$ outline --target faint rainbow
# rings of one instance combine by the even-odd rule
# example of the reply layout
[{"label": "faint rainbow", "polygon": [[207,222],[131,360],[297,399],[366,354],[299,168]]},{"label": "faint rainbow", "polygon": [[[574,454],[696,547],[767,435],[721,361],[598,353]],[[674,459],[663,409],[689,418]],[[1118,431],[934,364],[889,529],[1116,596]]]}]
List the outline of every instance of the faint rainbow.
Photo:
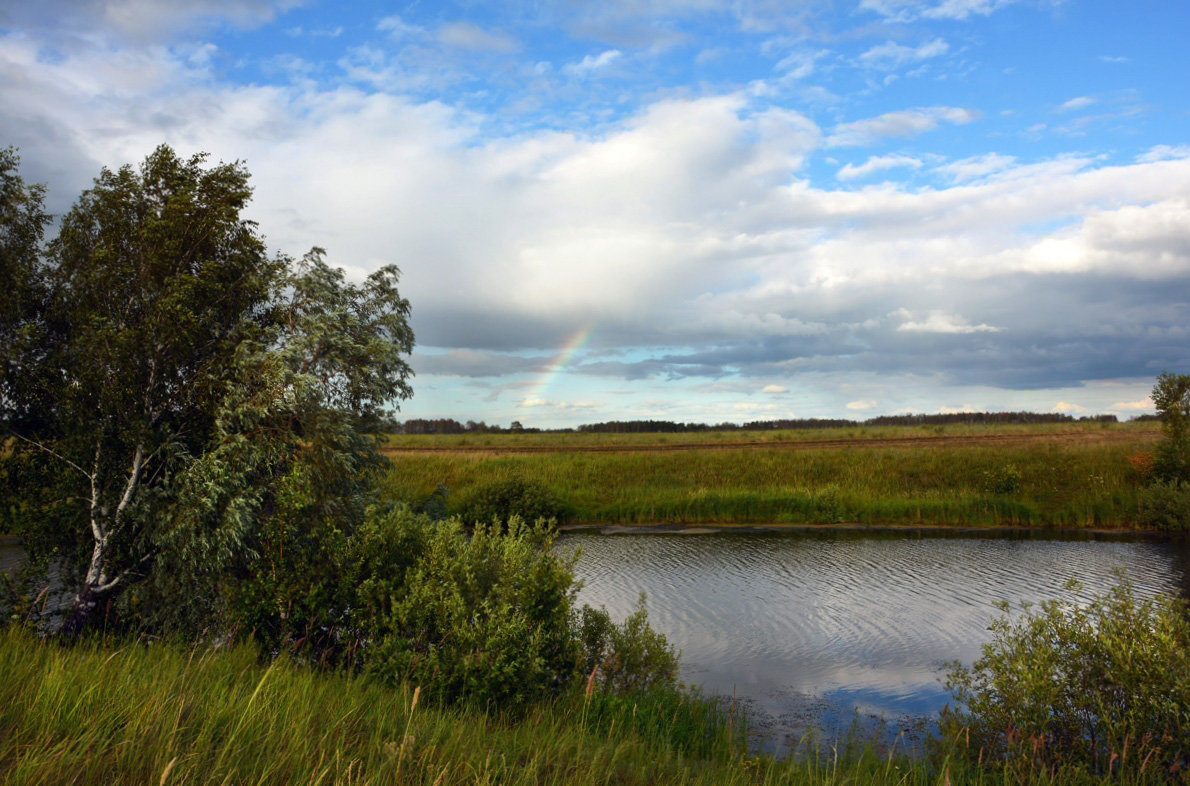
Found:
[{"label": "faint rainbow", "polygon": [[541,398],[543,393],[568,365],[574,357],[588,341],[594,331],[595,325],[591,323],[581,328],[569,337],[557,354],[553,357],[530,388],[528,398]]}]

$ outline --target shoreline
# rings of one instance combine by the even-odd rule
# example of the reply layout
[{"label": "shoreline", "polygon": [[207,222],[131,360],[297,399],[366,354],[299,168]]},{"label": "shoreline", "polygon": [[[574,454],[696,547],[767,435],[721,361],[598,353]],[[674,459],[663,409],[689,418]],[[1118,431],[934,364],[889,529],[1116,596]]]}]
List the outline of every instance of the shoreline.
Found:
[{"label": "shoreline", "polygon": [[578,523],[559,525],[556,530],[560,533],[595,532],[606,535],[655,534],[695,535],[732,533],[821,532],[926,533],[933,535],[1041,535],[1075,537],[1084,535],[1095,537],[1109,536],[1171,538],[1181,534],[1121,526],[1117,528],[1099,527],[1089,528],[1035,527],[1016,525],[993,525],[989,526],[928,524],[868,524],[856,522],[845,522],[829,524],[783,523],[751,523],[745,524],[708,522],[696,524],[616,524]]}]

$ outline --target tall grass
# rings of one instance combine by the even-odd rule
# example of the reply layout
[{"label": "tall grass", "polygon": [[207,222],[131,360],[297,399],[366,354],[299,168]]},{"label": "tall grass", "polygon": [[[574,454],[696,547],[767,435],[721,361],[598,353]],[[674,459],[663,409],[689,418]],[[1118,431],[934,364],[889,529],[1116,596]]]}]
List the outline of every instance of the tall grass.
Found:
[{"label": "tall grass", "polygon": [[[125,784],[250,783],[275,784],[574,784],[859,784],[1062,783],[1062,773],[1034,772],[1019,780],[972,764],[939,740],[929,756],[913,758],[851,737],[817,746],[809,742],[784,760],[748,754],[737,718],[725,708],[694,696],[671,693],[626,700],[580,693],[535,709],[514,723],[476,710],[435,708],[420,702],[417,688],[388,688],[354,677],[317,672],[281,661],[261,665],[252,647],[187,649],[163,644],[97,642],[66,648],[12,628],[0,631],[0,782],[7,784]],[[1138,775],[1118,782],[1144,783]]]},{"label": "tall grass", "polygon": [[[836,523],[1062,527],[1126,527],[1138,524],[1138,481],[1128,456],[1151,448],[1156,433],[1121,425],[1116,439],[1100,441],[1048,441],[995,445],[882,446],[880,435],[847,447],[791,449],[692,449],[675,452],[614,453],[565,451],[543,454],[492,455],[480,453],[396,454],[384,487],[393,498],[414,501],[426,497],[441,483],[451,490],[448,508],[457,512],[483,487],[514,477],[540,482],[561,500],[572,523],[665,524],[716,523]],[[588,436],[649,438],[706,436],[704,435],[568,435],[573,446]],[[1006,472],[1017,479],[1010,489],[995,481]],[[1055,427],[1033,427],[1033,433],[1057,433]],[[827,439],[838,432],[818,431],[811,434]],[[882,434],[906,432],[902,429],[881,429]]]}]

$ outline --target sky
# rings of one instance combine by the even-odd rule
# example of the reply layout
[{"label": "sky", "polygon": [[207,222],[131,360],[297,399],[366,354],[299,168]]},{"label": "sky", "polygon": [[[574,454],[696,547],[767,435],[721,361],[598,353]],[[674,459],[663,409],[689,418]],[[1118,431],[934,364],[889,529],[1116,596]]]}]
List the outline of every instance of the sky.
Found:
[{"label": "sky", "polygon": [[546,427],[638,418],[710,423],[814,417],[863,419],[888,413],[1017,410],[1131,416],[1153,411],[1148,395],[1159,372],[1190,373],[1190,6],[1185,0],[535,0],[428,2],[281,0],[0,0],[0,145],[18,147],[25,179],[47,185],[49,210],[64,213],[102,169],[138,163],[160,143],[247,165],[255,191],[249,210],[273,252],[297,256],[318,245],[355,280],[385,264],[399,265],[416,336],[414,394],[397,415]]}]

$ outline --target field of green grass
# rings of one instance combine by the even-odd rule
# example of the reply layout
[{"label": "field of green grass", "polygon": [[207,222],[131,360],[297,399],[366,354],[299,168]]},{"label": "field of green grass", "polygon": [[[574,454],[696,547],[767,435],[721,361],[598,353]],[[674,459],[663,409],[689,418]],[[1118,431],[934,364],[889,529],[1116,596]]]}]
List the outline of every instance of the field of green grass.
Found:
[{"label": "field of green grass", "polygon": [[[1160,434],[1154,424],[1075,424],[1022,426],[866,427],[798,431],[716,432],[672,434],[542,434],[391,437],[387,445],[394,466],[384,484],[393,500],[424,500],[440,483],[449,489],[448,510],[457,511],[486,486],[514,476],[542,484],[559,499],[571,524],[822,524],[1004,526],[1079,528],[1129,528],[1138,524],[1140,478],[1128,457],[1151,451]],[[514,452],[541,447],[543,452]]]}]

